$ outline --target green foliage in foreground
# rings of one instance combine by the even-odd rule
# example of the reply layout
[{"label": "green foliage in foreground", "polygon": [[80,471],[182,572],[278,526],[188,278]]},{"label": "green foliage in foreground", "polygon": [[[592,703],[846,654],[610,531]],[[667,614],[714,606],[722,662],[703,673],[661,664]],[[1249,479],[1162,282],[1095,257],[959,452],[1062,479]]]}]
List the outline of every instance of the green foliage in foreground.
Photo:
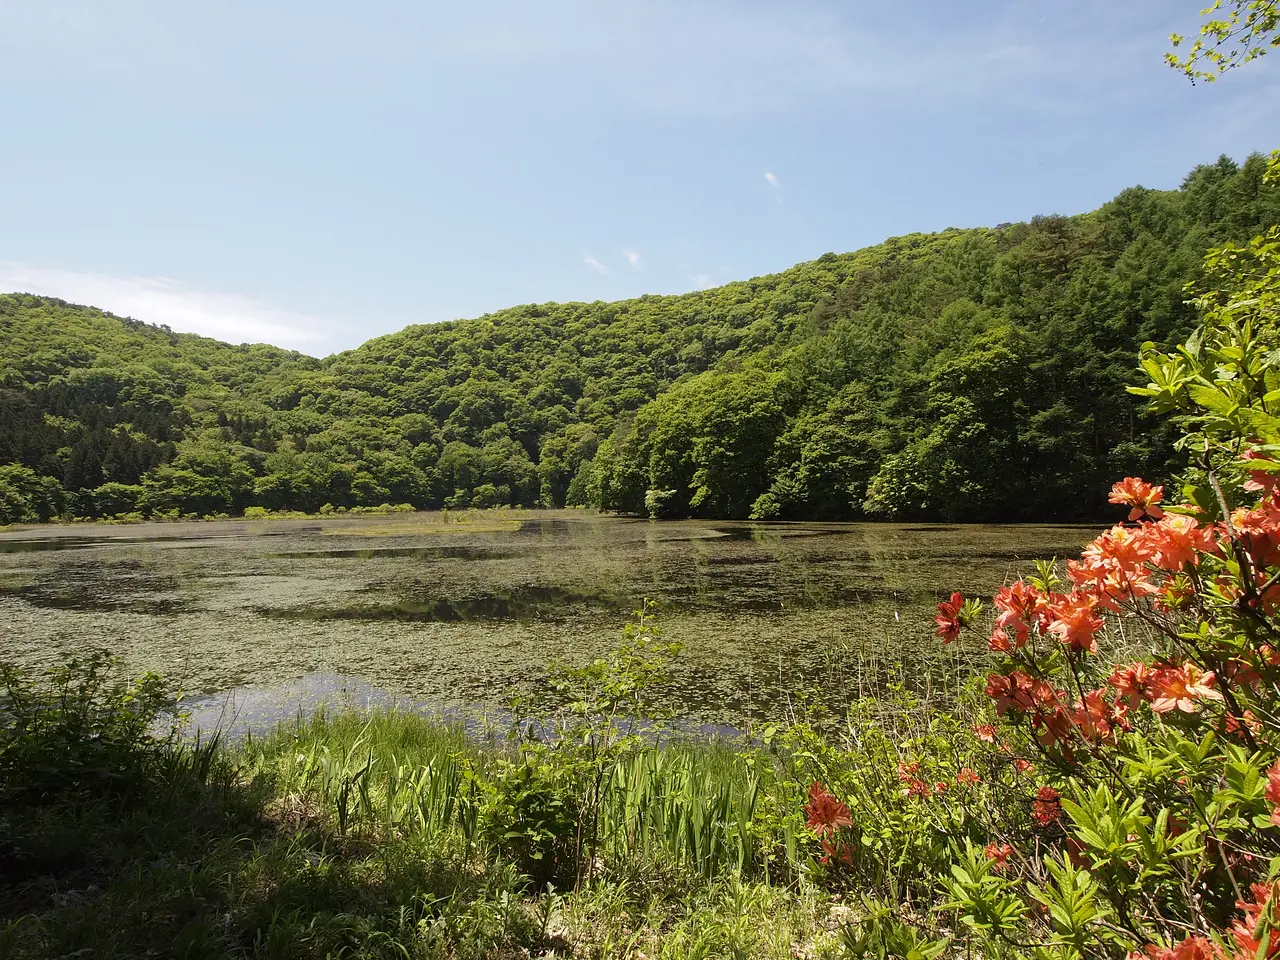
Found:
[{"label": "green foliage in foreground", "polygon": [[[790,886],[769,882],[758,841],[779,833],[742,789],[780,780],[772,760],[709,745],[659,745],[613,730],[613,748],[593,749],[587,743],[610,727],[608,721],[565,718],[564,735],[550,744],[469,741],[459,730],[412,713],[343,714],[287,725],[266,739],[232,747],[146,734],[162,727],[163,691],[153,678],[123,683],[96,658],[33,679],[8,670],[0,714],[0,955],[27,959],[85,954],[97,957],[516,957],[532,955],[606,957],[790,957],[796,945],[815,944],[828,956],[836,941],[824,896],[795,875]],[[636,645],[607,667],[629,673]],[[581,825],[595,814],[600,829],[587,845]]]},{"label": "green foliage in foreground", "polygon": [[1181,458],[1137,401],[1126,396],[1136,343],[1173,344],[1194,325],[1182,286],[1199,276],[1204,249],[1228,241],[1242,242],[1280,220],[1280,190],[1263,182],[1261,156],[1197,167],[1175,192],[1130,188],[1092,214],[892,239],[855,253],[827,255],[780,273],[697,293],[606,303],[524,305],[476,319],[407,328],[322,361],[266,346],[232,346],[40,297],[0,294],[0,525],[56,518],[177,517],[407,504],[420,508],[583,505],[660,516],[850,519],[862,516],[943,519],[1097,517],[1114,476],[1165,477]]}]

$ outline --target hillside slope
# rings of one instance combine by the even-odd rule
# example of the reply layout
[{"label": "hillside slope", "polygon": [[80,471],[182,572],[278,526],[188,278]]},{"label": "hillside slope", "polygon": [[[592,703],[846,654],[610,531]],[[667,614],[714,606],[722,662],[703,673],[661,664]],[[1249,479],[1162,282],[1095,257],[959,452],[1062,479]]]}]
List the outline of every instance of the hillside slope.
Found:
[{"label": "hillside slope", "polygon": [[1062,501],[1098,511],[1108,478],[1126,471],[1160,475],[1172,452],[1122,388],[1132,378],[1137,343],[1181,336],[1193,322],[1183,291],[1209,246],[1250,236],[1280,219],[1280,191],[1263,185],[1261,157],[1238,165],[1226,158],[1192,172],[1179,191],[1128,190],[1095,213],[1004,226],[901,237],[851,254],[826,256],[775,275],[695,293],[609,303],[524,305],[476,319],[409,328],[322,361],[266,346],[231,346],[40,297],[0,295],[0,465],[0,522],[70,516],[235,514],[250,505],[297,510],[405,502],[419,507],[595,503],[609,509],[665,515],[851,518],[861,516],[968,519],[1057,517]]}]

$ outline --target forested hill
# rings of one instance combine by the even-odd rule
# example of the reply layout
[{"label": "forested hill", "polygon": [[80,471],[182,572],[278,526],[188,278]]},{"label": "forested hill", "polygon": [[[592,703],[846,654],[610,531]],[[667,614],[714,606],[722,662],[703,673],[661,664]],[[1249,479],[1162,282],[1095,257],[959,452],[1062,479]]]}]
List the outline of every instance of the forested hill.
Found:
[{"label": "forested hill", "polygon": [[411,327],[322,361],[266,346],[231,346],[32,295],[0,295],[0,465],[0,523],[72,516],[237,514],[249,506],[303,510],[406,503],[421,507],[594,503],[607,509],[658,515],[779,518],[1048,519],[1104,515],[1104,493],[1116,476],[1169,473],[1173,450],[1123,386],[1136,380],[1136,346],[1147,339],[1168,344],[1194,324],[1183,290],[1211,246],[1252,236],[1280,220],[1280,189],[1262,185],[1263,160],[1197,167],[1176,192],[1132,188],[1089,215],[1036,217],[1030,223],[902,237],[847,255],[830,254],[779,274],[691,294],[607,303],[526,305],[472,320]]}]

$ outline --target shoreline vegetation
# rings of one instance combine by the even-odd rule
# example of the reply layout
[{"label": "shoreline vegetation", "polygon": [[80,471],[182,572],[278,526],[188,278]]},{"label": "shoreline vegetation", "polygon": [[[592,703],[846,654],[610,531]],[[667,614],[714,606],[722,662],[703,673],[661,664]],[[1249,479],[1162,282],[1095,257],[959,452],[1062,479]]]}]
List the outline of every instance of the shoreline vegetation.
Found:
[{"label": "shoreline vegetation", "polygon": [[585,513],[589,507],[550,508],[502,506],[485,508],[465,508],[454,510],[422,510],[410,504],[384,504],[370,506],[334,507],[327,504],[316,511],[273,510],[261,507],[248,506],[238,516],[224,513],[202,515],[173,513],[144,515],[136,512],[97,518],[75,517],[52,517],[41,523],[19,523],[0,525],[0,532],[29,528],[37,531],[48,526],[221,522],[280,520],[322,520],[342,518],[377,517],[417,514],[423,519],[431,518],[431,526],[470,525],[480,521],[503,519],[512,522],[532,518]]}]

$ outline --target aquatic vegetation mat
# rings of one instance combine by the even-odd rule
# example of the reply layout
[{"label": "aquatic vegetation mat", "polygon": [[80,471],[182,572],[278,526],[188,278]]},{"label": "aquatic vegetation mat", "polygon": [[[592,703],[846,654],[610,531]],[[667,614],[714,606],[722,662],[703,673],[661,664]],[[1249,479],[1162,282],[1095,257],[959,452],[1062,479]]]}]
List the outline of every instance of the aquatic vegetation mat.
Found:
[{"label": "aquatic vegetation mat", "polygon": [[787,708],[796,689],[819,689],[836,707],[852,693],[896,678],[923,689],[948,670],[956,655],[934,645],[932,619],[937,589],[992,590],[1029,568],[1033,558],[1072,556],[1097,531],[1083,527],[653,522],[595,516],[577,511],[504,518],[498,528],[439,515],[94,526],[0,533],[0,604],[9,656],[26,665],[52,664],[88,646],[107,645],[134,670],[156,669],[197,697],[240,686],[264,689],[314,673],[355,677],[392,696],[443,708],[503,704],[512,692],[536,690],[550,660],[583,663],[609,648],[620,625],[645,598],[653,599],[667,634],[684,645],[666,707],[694,722],[742,724]]}]

